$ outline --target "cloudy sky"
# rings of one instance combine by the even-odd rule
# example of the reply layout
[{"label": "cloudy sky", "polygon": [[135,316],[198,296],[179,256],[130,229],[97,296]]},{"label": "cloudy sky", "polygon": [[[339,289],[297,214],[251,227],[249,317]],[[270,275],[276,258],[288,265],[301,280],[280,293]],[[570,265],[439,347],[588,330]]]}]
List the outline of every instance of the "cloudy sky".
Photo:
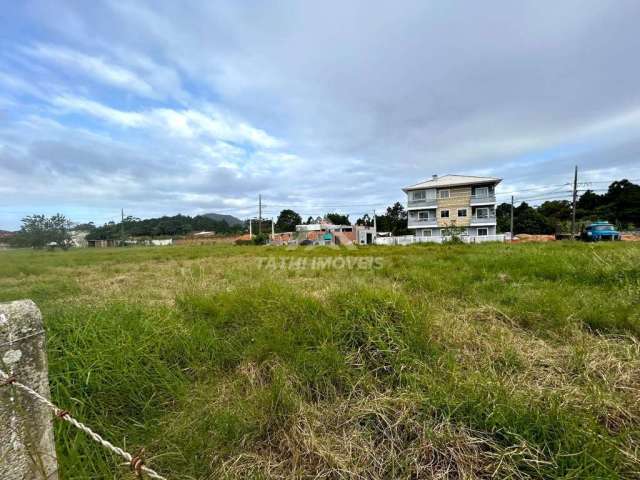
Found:
[{"label": "cloudy sky", "polygon": [[640,179],[640,42],[638,1],[458,1],[182,2],[156,0],[147,2],[28,1],[7,3],[0,11],[0,229],[15,229],[26,214],[62,212],[78,222],[116,220],[121,211],[139,217],[181,213],[221,212],[245,217],[257,214],[257,195],[262,192],[267,217],[290,205],[305,216],[340,210],[356,217],[404,198],[400,188],[441,173],[502,176],[501,200],[515,192],[520,199],[557,198],[566,195],[574,164],[580,167],[581,187],[605,188],[608,181],[621,178]]}]

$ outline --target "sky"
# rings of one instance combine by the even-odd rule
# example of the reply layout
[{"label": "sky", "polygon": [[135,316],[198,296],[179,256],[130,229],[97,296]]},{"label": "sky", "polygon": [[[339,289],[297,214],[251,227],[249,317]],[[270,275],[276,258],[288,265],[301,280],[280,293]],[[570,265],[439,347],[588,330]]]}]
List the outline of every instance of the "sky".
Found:
[{"label": "sky", "polygon": [[637,26],[640,4],[637,0],[595,1],[350,1],[296,2],[218,1],[153,1],[40,1],[6,2],[0,12],[0,229],[17,229],[26,214],[60,212],[76,222],[119,220],[121,212],[141,218],[173,214],[226,213],[245,218],[257,215],[258,194],[262,195],[267,218],[290,206],[305,218],[339,210],[353,219],[407,198],[400,189],[439,174],[500,176],[499,201],[515,197],[535,204],[545,199],[567,198],[574,166],[578,164],[580,188],[605,189],[610,181],[624,178],[640,180],[640,34]]}]

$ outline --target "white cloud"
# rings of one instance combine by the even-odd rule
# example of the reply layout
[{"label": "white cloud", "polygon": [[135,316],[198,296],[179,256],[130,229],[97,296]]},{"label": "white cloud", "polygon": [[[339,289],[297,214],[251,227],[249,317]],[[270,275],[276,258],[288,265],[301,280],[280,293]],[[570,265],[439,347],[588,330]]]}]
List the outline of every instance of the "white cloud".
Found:
[{"label": "white cloud", "polygon": [[66,111],[80,112],[106,121],[120,126],[129,127],[141,127],[149,124],[148,118],[143,114],[135,112],[127,112],[115,109],[104,105],[98,102],[82,98],[71,96],[59,96],[52,99],[52,104]]},{"label": "white cloud", "polygon": [[[260,146],[266,148],[274,148],[283,146],[282,142],[276,138],[272,137],[262,130],[253,127],[244,122],[235,120],[220,113],[210,109],[205,113],[195,110],[171,111],[172,120],[182,125],[187,125],[198,134],[235,142],[244,142]],[[166,108],[161,111],[153,111],[156,115],[160,113],[166,116]],[[178,122],[177,117],[181,117]]]},{"label": "white cloud", "polygon": [[93,56],[70,49],[48,44],[37,44],[32,47],[24,47],[23,52],[30,56],[51,62],[61,67],[75,70],[104,84],[133,92],[144,97],[158,97],[158,93],[154,91],[151,85],[134,72],[123,67],[114,64],[100,57]]},{"label": "white cloud", "polygon": [[[63,198],[80,177],[91,199],[92,174],[101,177],[94,190],[109,198],[109,185],[127,184],[127,200],[161,213],[197,205],[226,206],[231,199],[244,206],[261,190],[268,199],[308,201],[308,210],[321,203],[388,203],[402,198],[400,187],[439,172],[504,176],[504,190],[567,182],[574,164],[580,164],[582,179],[606,180],[623,175],[639,178],[639,66],[630,53],[640,48],[635,19],[640,15],[640,2],[624,2],[615,8],[598,0],[540,1],[492,4],[450,1],[444,6],[418,0],[405,2],[402,9],[389,3],[326,1],[318,4],[215,2],[195,2],[187,9],[177,2],[98,2],[90,8],[73,2],[58,6],[54,17],[46,0],[34,0],[28,9],[34,37],[26,51],[6,37],[7,51],[28,53],[19,59],[4,50],[0,56],[2,71],[11,77],[0,80],[9,95],[0,125],[1,139],[12,148],[2,151],[0,170],[14,172],[16,185],[34,185],[29,171],[55,172],[57,184],[18,193],[24,204],[32,191],[48,199]],[[46,126],[44,116],[63,124],[60,129]],[[33,100],[28,87],[47,93]],[[110,167],[125,175],[110,180]],[[39,123],[32,118],[21,124],[28,113],[41,117]]]},{"label": "white cloud", "polygon": [[134,112],[115,109],[95,101],[80,97],[66,95],[56,97],[52,100],[52,104],[65,110],[83,113],[116,125],[126,127],[151,128],[163,135],[167,134],[188,139],[199,137],[205,137],[215,140],[245,144],[249,144],[269,149],[283,146],[283,142],[271,136],[264,131],[207,106],[204,112],[191,109],[178,110],[166,108],[157,108]]},{"label": "white cloud", "polygon": [[19,94],[28,94],[37,97],[42,97],[43,95],[39,88],[19,77],[5,72],[0,71],[0,84],[3,88]]}]

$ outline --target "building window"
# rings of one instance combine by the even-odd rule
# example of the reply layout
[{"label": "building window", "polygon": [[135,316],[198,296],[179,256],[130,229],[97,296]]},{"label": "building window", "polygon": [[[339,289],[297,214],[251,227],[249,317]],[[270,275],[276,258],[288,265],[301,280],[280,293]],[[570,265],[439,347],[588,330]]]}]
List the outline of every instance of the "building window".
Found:
[{"label": "building window", "polygon": [[458,217],[466,217],[467,215],[467,210],[466,208],[464,209],[458,209],[457,214]]},{"label": "building window", "polygon": [[418,215],[419,220],[428,220],[428,212],[421,211]]},{"label": "building window", "polygon": [[476,211],[476,217],[479,219],[488,219],[489,217],[489,209],[487,208],[478,208]]},{"label": "building window", "polygon": [[441,210],[440,213],[441,218],[449,218],[449,210]]},{"label": "building window", "polygon": [[425,200],[426,196],[426,195],[425,191],[421,190],[423,191],[414,191],[413,194],[413,200]]},{"label": "building window", "polygon": [[477,231],[477,235],[480,236],[488,236],[488,229],[486,228],[478,228]]},{"label": "building window", "polygon": [[438,194],[440,199],[446,199],[450,197],[450,191],[448,190],[439,190]]},{"label": "building window", "polygon": [[481,198],[489,196],[489,188],[487,187],[476,187],[475,190],[475,195],[473,195],[477,198]]},{"label": "building window", "polygon": [[431,229],[424,229],[426,230],[422,230],[422,236],[426,237],[430,237],[432,236],[432,232]]}]

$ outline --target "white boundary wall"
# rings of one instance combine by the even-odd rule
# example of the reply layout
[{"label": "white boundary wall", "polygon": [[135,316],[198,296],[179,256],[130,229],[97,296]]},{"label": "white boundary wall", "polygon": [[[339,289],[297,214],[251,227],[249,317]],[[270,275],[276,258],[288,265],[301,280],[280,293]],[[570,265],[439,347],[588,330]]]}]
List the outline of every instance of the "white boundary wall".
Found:
[{"label": "white boundary wall", "polygon": [[[407,236],[383,237],[377,237],[374,242],[379,245],[408,245],[416,243],[442,243],[453,238],[449,236],[430,236],[432,237],[423,236],[405,235]],[[464,243],[504,242],[505,242],[505,234],[500,234],[498,235],[476,236],[459,236],[460,240]]]}]

